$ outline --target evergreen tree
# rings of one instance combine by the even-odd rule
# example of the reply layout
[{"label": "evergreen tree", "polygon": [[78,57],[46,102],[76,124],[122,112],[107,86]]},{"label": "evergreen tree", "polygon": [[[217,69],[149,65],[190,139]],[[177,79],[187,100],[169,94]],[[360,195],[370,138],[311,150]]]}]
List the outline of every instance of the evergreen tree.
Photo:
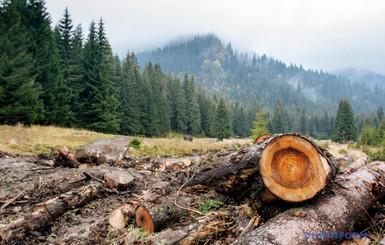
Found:
[{"label": "evergreen tree", "polygon": [[0,123],[14,124],[20,122],[28,125],[34,123],[39,119],[39,115],[43,113],[43,103],[39,98],[40,88],[36,81],[33,71],[33,64],[32,55],[28,52],[29,46],[29,39],[26,28],[22,23],[22,16],[17,10],[18,1],[5,1],[0,8],[1,13],[0,18],[0,109]]},{"label": "evergreen tree", "polygon": [[216,110],[215,113],[213,120],[211,131],[212,136],[217,138],[220,140],[231,137],[232,133],[232,128],[230,118],[230,113],[223,96],[221,96]]},{"label": "evergreen tree", "polygon": [[195,80],[193,76],[192,76],[190,80],[187,75],[188,74],[185,74],[183,82],[183,86],[185,94],[186,102],[186,114],[187,132],[192,135],[198,135],[201,131],[201,124],[200,120],[201,118],[198,101],[195,85]]},{"label": "evergreen tree", "polygon": [[278,98],[276,105],[273,117],[273,123],[274,133],[285,133],[287,130],[285,118],[284,111],[281,100],[279,99]]},{"label": "evergreen tree", "polygon": [[381,122],[383,120],[384,116],[384,111],[382,106],[378,106],[377,109],[377,113],[378,121]]},{"label": "evergreen tree", "polygon": [[140,81],[141,77],[139,71],[139,67],[134,53],[128,54],[123,62],[122,68],[122,72],[120,82],[120,98],[119,96],[120,103],[119,110],[121,114],[121,120],[120,133],[126,135],[137,135],[142,131],[142,127],[140,121],[140,111],[138,99],[139,95],[138,93]]},{"label": "evergreen tree", "polygon": [[299,108],[298,104],[296,100],[294,100],[293,105],[293,132],[300,133],[302,132],[302,123],[301,112]]},{"label": "evergreen tree", "polygon": [[214,103],[210,96],[206,95],[204,89],[202,85],[199,85],[197,93],[200,112],[201,118],[201,128],[205,136],[211,136],[211,126],[215,111],[216,108]]},{"label": "evergreen tree", "polygon": [[256,118],[254,122],[253,121],[254,127],[252,130],[252,134],[251,138],[255,141],[256,138],[260,135],[264,133],[268,133],[267,122],[265,118],[265,116],[262,110],[261,105],[259,105],[259,108],[257,113],[256,114]]},{"label": "evergreen tree", "polygon": [[244,137],[249,136],[249,131],[247,119],[247,116],[243,105],[240,105],[235,107],[233,123],[233,130],[235,134],[241,137]]},{"label": "evergreen tree", "polygon": [[301,128],[300,132],[304,135],[306,134],[308,130],[307,127],[307,121],[305,111],[303,106],[301,113]]},{"label": "evergreen tree", "polygon": [[31,38],[31,44],[29,50],[32,55],[34,63],[34,73],[36,77],[36,81],[40,83],[42,87],[41,99],[43,99],[45,107],[45,114],[41,122],[47,124],[66,125],[68,122],[69,102],[66,88],[63,81],[63,77],[59,67],[59,55],[53,33],[50,27],[50,20],[49,15],[46,10],[44,1],[36,0],[30,0],[27,5],[23,5],[22,13],[25,15],[23,19],[25,21],[24,25],[28,28],[28,32]]},{"label": "evergreen tree", "polygon": [[63,81],[66,88],[69,101],[69,125],[77,125],[76,111],[78,111],[79,95],[81,88],[81,78],[83,73],[82,64],[82,44],[83,40],[82,31],[80,24],[73,32],[73,27],[72,20],[69,13],[68,8],[66,8],[62,19],[60,20],[58,25],[55,29],[56,41],[59,53],[60,61],[60,66],[63,76]]},{"label": "evergreen tree", "polygon": [[356,140],[358,132],[350,102],[347,98],[343,98],[339,103],[339,104],[335,121],[334,132],[333,130],[332,140],[336,142],[341,142],[345,143],[350,140]]},{"label": "evergreen tree", "polygon": [[179,77],[177,77],[171,78],[170,76],[168,85],[170,96],[172,112],[171,119],[171,128],[176,131],[182,133],[180,132],[185,132],[187,131],[187,127],[186,104],[186,100],[184,91],[180,80]]},{"label": "evergreen tree", "polygon": [[120,119],[119,121],[117,110],[118,105],[116,85],[117,79],[115,76],[114,65],[112,53],[104,32],[104,25],[101,19],[99,23],[99,29],[97,30],[94,22],[91,23],[90,30],[84,50],[84,78],[83,76],[84,86],[80,95],[82,106],[82,110],[80,113],[81,122],[80,126],[97,131],[109,133],[116,133],[119,129]]}]

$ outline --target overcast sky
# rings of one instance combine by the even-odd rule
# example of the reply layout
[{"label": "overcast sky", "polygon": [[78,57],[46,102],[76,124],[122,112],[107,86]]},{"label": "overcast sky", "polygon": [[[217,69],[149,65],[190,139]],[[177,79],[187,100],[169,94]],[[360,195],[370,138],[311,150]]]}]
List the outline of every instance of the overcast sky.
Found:
[{"label": "overcast sky", "polygon": [[105,23],[107,35],[114,52],[123,58],[128,50],[136,52],[164,45],[168,41],[183,36],[198,34],[213,33],[218,35],[226,44],[231,41],[233,48],[242,51],[255,52],[260,55],[265,54],[276,58],[288,64],[292,63],[313,69],[330,71],[346,68],[360,68],[385,74],[385,0],[379,0],[198,0],[46,0],[46,6],[55,25],[63,15],[65,7],[68,8],[75,25],[81,23],[87,36],[89,24],[93,20],[97,21],[102,17]]}]

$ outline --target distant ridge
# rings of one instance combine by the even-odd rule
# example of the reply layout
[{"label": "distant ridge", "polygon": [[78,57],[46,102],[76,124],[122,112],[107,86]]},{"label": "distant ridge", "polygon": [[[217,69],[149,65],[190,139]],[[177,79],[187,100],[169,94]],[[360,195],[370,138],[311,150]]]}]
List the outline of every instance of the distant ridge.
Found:
[{"label": "distant ridge", "polygon": [[384,87],[373,92],[371,82],[358,82],[352,77],[342,73],[337,75],[321,71],[305,70],[302,66],[288,65],[274,58],[263,55],[240,53],[233,49],[230,43],[224,45],[220,39],[214,34],[194,36],[181,42],[174,42],[151,51],[142,52],[137,54],[139,64],[143,67],[148,61],[159,63],[165,72],[180,75],[186,73],[195,75],[196,81],[204,86],[211,94],[225,94],[228,99],[246,104],[253,103],[259,103],[270,111],[274,110],[277,99],[281,99],[282,103],[288,110],[292,110],[295,102],[308,113],[322,113],[326,110],[334,113],[340,99],[346,97],[350,99],[355,113],[375,111],[379,105],[385,106]]}]

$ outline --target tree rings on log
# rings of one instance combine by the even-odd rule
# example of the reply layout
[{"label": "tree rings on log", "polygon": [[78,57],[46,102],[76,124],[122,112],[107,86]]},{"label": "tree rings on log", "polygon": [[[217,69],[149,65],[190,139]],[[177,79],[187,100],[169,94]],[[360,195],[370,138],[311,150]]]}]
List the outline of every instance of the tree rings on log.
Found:
[{"label": "tree rings on log", "polygon": [[273,135],[268,133],[263,133],[265,134],[260,134],[256,139],[254,143],[254,144],[262,142],[266,139],[272,137],[273,137]]},{"label": "tree rings on log", "polygon": [[265,186],[276,196],[283,200],[291,202],[300,202],[312,198],[325,187],[329,175],[331,170],[326,158],[322,156],[314,144],[302,136],[294,134],[279,135],[271,141],[262,152],[260,160],[260,172]]}]

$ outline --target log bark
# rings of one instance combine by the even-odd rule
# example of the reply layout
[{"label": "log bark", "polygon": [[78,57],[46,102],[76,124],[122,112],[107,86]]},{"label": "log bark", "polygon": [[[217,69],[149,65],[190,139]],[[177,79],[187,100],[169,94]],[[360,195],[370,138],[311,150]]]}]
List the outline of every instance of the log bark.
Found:
[{"label": "log bark", "polygon": [[[206,160],[208,163],[197,169],[194,176],[186,186],[203,185],[214,186],[220,192],[232,193],[241,196],[259,196],[265,185],[274,195],[285,201],[294,202],[299,202],[307,200],[313,197],[323,189],[335,176],[337,170],[335,162],[329,153],[317,146],[314,142],[299,134],[285,134],[281,135],[276,135],[254,145],[249,147],[242,148],[237,151],[229,152],[221,152]],[[262,176],[263,184],[261,183],[260,176]]]},{"label": "log bark", "polygon": [[374,203],[385,195],[385,162],[373,162],[367,166],[359,169],[352,173],[348,173],[337,176],[331,190],[312,200],[308,205],[301,207],[288,210],[275,217],[259,228],[253,231],[240,240],[237,244],[309,244],[328,244],[336,241],[335,238],[346,232],[350,232],[354,224],[364,209],[370,208]]},{"label": "log bark", "polygon": [[254,144],[262,142],[267,139],[271,137],[273,137],[273,135],[268,133],[264,133],[264,134],[259,135],[256,139],[254,143]]},{"label": "log bark", "polygon": [[134,206],[130,204],[127,204],[111,212],[108,219],[110,224],[112,228],[119,230],[123,229],[126,225],[127,223],[131,221],[131,220],[135,215],[135,208]]},{"label": "log bark", "polygon": [[107,185],[111,188],[115,188],[118,190],[122,191],[126,190],[133,185],[134,179],[134,177],[127,171],[112,171],[105,174],[104,175],[104,181],[105,179]]},{"label": "log bark", "polygon": [[59,196],[34,206],[31,211],[4,227],[0,229],[0,238],[8,242],[16,238],[25,236],[29,231],[41,228],[47,226],[53,220],[68,210],[83,205],[101,192],[102,188],[102,184],[97,182],[91,182],[89,185],[75,189]]},{"label": "log bark", "polygon": [[76,159],[74,155],[70,152],[66,146],[61,146],[63,147],[60,147],[58,151],[59,151],[59,161],[62,160],[63,160],[65,164],[63,165],[69,165],[69,166],[74,168],[78,168],[80,164]]},{"label": "log bark", "polygon": [[[188,209],[183,209],[179,207],[174,204],[174,197],[162,197],[156,201],[157,203],[146,202],[142,202],[136,209],[135,220],[136,218],[136,224],[141,227],[146,231],[151,233],[158,232],[169,225],[174,221],[179,219],[183,214],[187,213]],[[191,204],[192,199],[187,197],[183,197],[184,200],[183,203],[190,202]]]}]

